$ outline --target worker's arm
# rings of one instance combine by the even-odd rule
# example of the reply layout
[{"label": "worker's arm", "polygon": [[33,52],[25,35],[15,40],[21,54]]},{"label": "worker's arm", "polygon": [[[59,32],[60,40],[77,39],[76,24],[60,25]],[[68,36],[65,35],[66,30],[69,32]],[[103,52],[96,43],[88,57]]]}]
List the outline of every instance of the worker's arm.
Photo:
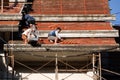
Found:
[{"label": "worker's arm", "polygon": [[59,31],[55,31],[56,37],[59,37],[57,38],[61,39],[61,37],[58,32]]}]

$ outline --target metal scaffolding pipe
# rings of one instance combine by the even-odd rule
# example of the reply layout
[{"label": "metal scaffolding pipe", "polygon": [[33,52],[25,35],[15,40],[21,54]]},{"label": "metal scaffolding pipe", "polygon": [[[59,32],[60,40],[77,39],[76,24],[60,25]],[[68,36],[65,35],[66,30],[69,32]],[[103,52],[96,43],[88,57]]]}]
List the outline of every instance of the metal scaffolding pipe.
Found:
[{"label": "metal scaffolding pipe", "polygon": [[93,59],[92,61],[93,65],[93,72],[95,75],[95,54],[93,54]]},{"label": "metal scaffolding pipe", "polygon": [[95,54],[93,52],[92,64],[93,62],[93,80],[97,80],[95,78],[96,73],[94,72],[96,72],[95,67]]},{"label": "metal scaffolding pipe", "polygon": [[3,8],[4,4],[3,6],[3,0],[1,0],[1,13],[3,13]]},{"label": "metal scaffolding pipe", "polygon": [[12,55],[11,59],[12,69],[12,80],[14,80],[14,55],[12,53],[11,57]]},{"label": "metal scaffolding pipe", "polygon": [[58,56],[56,52],[56,56],[55,54],[56,57],[55,62],[55,68],[56,66],[55,71],[55,80],[58,80],[58,60],[57,56]]},{"label": "metal scaffolding pipe", "polygon": [[99,53],[99,69],[100,67],[99,72],[99,76],[100,76],[99,80],[102,80],[102,75],[101,64],[101,53]]}]

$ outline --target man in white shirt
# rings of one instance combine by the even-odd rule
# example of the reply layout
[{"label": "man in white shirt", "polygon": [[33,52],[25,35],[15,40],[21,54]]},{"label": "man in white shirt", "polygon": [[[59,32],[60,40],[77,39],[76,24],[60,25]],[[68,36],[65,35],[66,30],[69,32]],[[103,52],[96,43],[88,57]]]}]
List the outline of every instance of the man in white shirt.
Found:
[{"label": "man in white shirt", "polygon": [[48,34],[48,40],[51,42],[55,42],[53,43],[57,44],[59,40],[62,40],[60,35],[59,34],[61,30],[61,28],[57,27],[59,28],[55,28],[57,29],[52,31]]},{"label": "man in white shirt", "polygon": [[28,43],[30,39],[30,38],[35,37],[36,37],[35,32],[36,30],[34,25],[32,24],[30,24],[30,28],[29,28],[22,33],[22,38],[24,42],[24,44],[28,44]]}]

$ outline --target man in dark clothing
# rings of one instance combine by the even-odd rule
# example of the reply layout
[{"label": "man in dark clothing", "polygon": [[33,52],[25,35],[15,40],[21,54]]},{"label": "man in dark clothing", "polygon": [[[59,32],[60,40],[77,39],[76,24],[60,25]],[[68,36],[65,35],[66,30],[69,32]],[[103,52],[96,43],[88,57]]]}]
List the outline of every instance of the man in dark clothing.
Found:
[{"label": "man in dark clothing", "polygon": [[34,24],[35,26],[35,18],[26,13],[27,12],[22,12],[23,14],[23,19],[21,20],[24,20],[26,25],[26,26],[30,26],[30,24]]},{"label": "man in dark clothing", "polygon": [[35,19],[31,16],[28,14],[26,14],[25,17],[26,23],[27,25],[31,24],[35,24]]}]

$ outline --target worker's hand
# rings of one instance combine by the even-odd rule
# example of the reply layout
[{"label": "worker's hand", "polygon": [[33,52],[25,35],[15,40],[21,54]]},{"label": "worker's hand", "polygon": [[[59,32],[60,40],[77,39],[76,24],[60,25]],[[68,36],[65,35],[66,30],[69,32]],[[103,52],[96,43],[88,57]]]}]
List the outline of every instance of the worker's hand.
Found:
[{"label": "worker's hand", "polygon": [[61,39],[62,42],[64,39]]}]

